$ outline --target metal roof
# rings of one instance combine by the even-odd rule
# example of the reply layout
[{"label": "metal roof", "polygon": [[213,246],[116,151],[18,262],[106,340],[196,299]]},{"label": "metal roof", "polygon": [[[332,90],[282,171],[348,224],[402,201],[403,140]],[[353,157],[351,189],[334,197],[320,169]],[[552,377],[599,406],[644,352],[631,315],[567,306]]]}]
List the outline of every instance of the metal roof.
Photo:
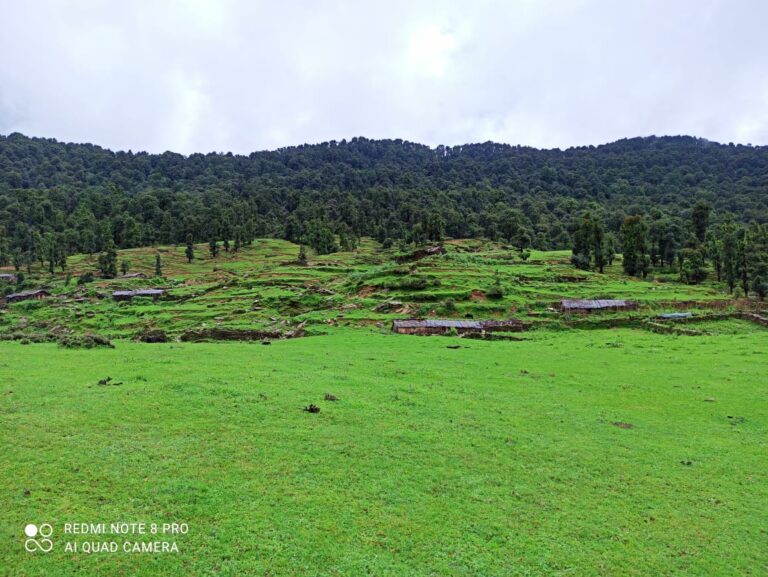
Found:
[{"label": "metal roof", "polygon": [[667,319],[673,319],[692,318],[692,312],[680,312],[678,313],[668,313],[660,314],[658,318]]},{"label": "metal roof", "polygon": [[406,320],[395,320],[393,323],[395,328],[453,328],[476,329],[481,330],[486,328],[511,326],[518,326],[522,323],[517,319],[501,320],[464,320],[442,319],[428,319],[422,320],[408,319]]},{"label": "metal roof", "polygon": [[47,291],[42,289],[32,290],[24,291],[17,293],[7,295],[6,299],[11,299],[21,297],[29,296],[33,296],[39,294],[51,294]]},{"label": "metal roof", "polygon": [[400,328],[459,328],[482,329],[482,322],[473,320],[440,320],[436,319],[420,320],[410,320],[397,320],[393,321],[395,327]]},{"label": "metal roof", "polygon": [[561,301],[562,308],[569,309],[590,309],[617,308],[626,307],[632,304],[631,301],[623,300],[614,300],[610,299],[604,300],[575,300],[565,299]]},{"label": "metal roof", "polygon": [[158,296],[164,294],[166,290],[158,289],[143,289],[139,290],[126,290],[114,291],[112,294],[113,297],[118,296]]}]

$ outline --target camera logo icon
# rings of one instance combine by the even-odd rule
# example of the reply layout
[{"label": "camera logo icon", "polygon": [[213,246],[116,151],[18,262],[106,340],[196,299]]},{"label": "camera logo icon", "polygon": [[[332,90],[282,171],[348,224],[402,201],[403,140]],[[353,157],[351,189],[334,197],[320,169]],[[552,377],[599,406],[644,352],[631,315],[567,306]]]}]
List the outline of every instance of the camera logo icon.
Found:
[{"label": "camera logo icon", "polygon": [[31,552],[39,552],[47,553],[51,551],[53,547],[53,543],[50,538],[53,532],[52,525],[45,523],[38,526],[31,523],[25,526],[24,532],[27,537],[24,544],[26,551]]}]

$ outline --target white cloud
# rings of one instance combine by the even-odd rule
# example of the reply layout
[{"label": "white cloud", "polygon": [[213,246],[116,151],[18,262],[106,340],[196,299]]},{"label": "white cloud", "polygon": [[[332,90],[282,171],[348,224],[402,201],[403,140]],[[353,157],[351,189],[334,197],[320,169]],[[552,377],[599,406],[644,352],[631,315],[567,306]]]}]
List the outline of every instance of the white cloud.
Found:
[{"label": "white cloud", "polygon": [[759,0],[637,0],[631,3],[608,0],[406,1],[367,3],[337,0],[271,2],[242,0],[135,0],[124,4],[103,0],[0,0],[0,134],[16,131],[70,141],[90,141],[114,148],[159,151],[253,150],[356,136],[404,138],[434,145],[491,140],[550,147],[600,143],[627,136],[688,133],[718,140],[768,144],[767,86],[768,53],[762,24],[768,20],[768,4]]}]

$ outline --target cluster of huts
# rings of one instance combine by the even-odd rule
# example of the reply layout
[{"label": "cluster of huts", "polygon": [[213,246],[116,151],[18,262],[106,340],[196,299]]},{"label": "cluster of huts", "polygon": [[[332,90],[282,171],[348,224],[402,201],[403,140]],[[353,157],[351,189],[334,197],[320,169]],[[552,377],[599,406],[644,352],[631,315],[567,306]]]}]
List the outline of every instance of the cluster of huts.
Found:
[{"label": "cluster of huts", "polygon": [[[497,320],[465,320],[443,319],[405,319],[393,321],[392,330],[397,333],[404,334],[429,335],[447,335],[451,334],[460,335],[481,335],[495,331],[512,332],[525,331],[529,325],[517,319]],[[576,313],[581,314],[587,314],[597,311],[612,311],[635,310],[639,306],[635,301],[610,299],[586,300],[565,299],[560,302],[560,311],[566,314]]]},{"label": "cluster of huts", "polygon": [[[164,289],[138,289],[136,290],[121,290],[112,292],[112,298],[117,301],[129,301],[136,297],[147,297],[151,298],[155,301],[167,293]],[[10,303],[19,302],[29,300],[41,300],[52,296],[49,291],[42,289],[36,289],[9,294],[5,298],[5,302]]]}]

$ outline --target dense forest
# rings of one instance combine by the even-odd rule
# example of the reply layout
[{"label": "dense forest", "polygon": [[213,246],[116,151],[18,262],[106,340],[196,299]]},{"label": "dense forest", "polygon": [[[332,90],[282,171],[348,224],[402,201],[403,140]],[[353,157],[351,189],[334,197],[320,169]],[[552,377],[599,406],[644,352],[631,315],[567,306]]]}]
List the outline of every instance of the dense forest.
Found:
[{"label": "dense forest", "polygon": [[[257,237],[280,237],[311,246],[320,253],[351,247],[359,236],[372,236],[384,243],[438,241],[445,237],[481,237],[504,241],[519,247],[547,249],[574,248],[576,266],[601,268],[602,259],[611,257],[628,237],[626,221],[639,220],[638,230],[644,237],[637,273],[645,273],[647,262],[674,263],[685,250],[702,248],[702,258],[717,259],[703,249],[724,238],[707,238],[726,227],[760,236],[768,220],[768,147],[722,144],[688,136],[633,138],[599,146],[546,150],[492,143],[433,148],[400,140],[350,139],[241,155],[216,153],[186,155],[115,152],[90,144],[68,144],[16,134],[0,137],[0,264],[23,266],[33,261],[60,263],[67,254],[149,245],[233,239],[237,245]],[[697,223],[706,212],[705,230],[697,230]]]}]

